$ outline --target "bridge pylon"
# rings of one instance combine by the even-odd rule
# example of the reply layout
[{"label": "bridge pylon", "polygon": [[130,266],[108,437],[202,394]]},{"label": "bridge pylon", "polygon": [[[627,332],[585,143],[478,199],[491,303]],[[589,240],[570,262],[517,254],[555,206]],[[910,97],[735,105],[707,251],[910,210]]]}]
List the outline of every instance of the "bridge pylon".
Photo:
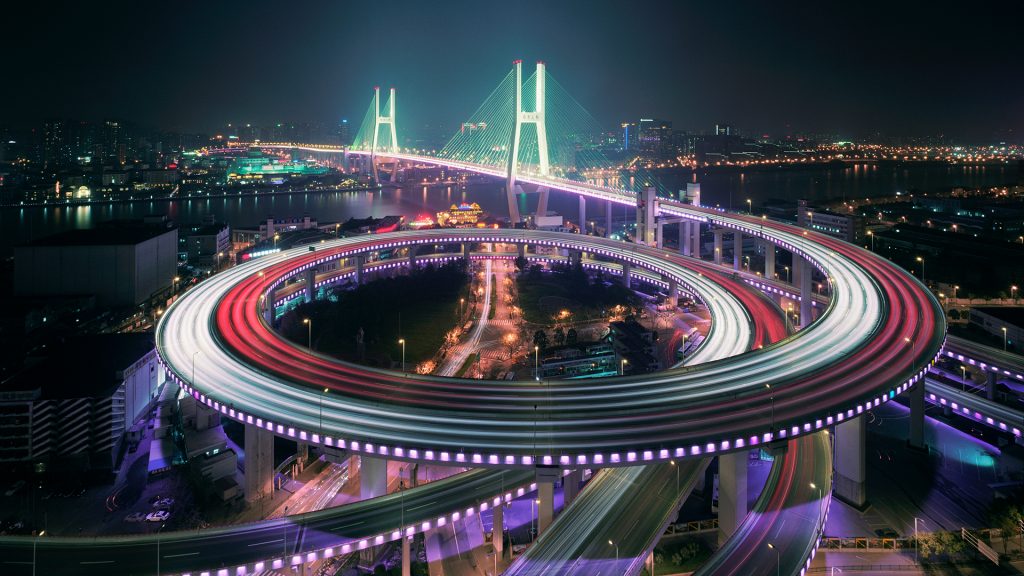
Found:
[{"label": "bridge pylon", "polygon": [[545,65],[541,60],[536,63],[535,102],[534,111],[524,111],[522,99],[522,60],[517,60],[513,62],[515,78],[514,96],[515,126],[513,133],[507,170],[507,196],[510,219],[513,225],[521,221],[516,198],[516,177],[518,173],[518,157],[521,145],[522,125],[527,124],[534,124],[538,142],[539,174],[546,177],[549,173],[549,156],[546,130],[545,91]]},{"label": "bridge pylon", "polygon": [[395,114],[396,100],[396,92],[395,88],[390,88],[389,98],[386,104],[387,110],[385,115],[381,115],[380,86],[374,86],[374,124],[370,160],[374,178],[375,181],[379,182],[375,157],[379,147],[380,128],[383,126],[389,126],[390,132],[391,144],[383,151],[396,151],[398,148]]}]

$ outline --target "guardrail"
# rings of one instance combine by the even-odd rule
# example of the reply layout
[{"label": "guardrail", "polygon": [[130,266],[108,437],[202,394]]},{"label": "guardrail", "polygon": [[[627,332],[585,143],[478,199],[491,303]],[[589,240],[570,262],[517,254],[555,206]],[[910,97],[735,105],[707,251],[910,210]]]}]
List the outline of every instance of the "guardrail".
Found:
[{"label": "guardrail", "polygon": [[834,551],[855,551],[870,550],[887,551],[896,550],[913,549],[913,538],[893,538],[871,537],[823,537],[818,548]]}]

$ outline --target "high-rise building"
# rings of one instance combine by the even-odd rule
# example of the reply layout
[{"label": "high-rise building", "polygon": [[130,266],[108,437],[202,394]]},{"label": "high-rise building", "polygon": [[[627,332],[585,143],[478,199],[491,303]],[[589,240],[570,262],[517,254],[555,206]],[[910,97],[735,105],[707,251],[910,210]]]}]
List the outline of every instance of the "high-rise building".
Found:
[{"label": "high-rise building", "polygon": [[54,171],[66,167],[71,164],[72,158],[71,148],[68,139],[68,122],[64,120],[49,120],[44,122],[43,135],[43,170]]},{"label": "high-rise building", "polygon": [[673,139],[672,122],[654,119],[641,119],[637,131],[637,148],[640,153],[652,159],[664,159],[673,156]]}]

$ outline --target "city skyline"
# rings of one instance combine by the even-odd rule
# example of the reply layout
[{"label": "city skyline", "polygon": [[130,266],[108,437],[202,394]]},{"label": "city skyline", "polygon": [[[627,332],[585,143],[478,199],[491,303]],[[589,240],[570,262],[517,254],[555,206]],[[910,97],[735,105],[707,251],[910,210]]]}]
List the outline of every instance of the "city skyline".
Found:
[{"label": "city skyline", "polygon": [[[663,118],[682,130],[711,130],[715,123],[730,123],[751,136],[823,133],[861,139],[871,136],[944,136],[957,141],[1019,141],[1024,119],[1020,74],[1013,74],[1012,10],[994,4],[963,13],[922,5],[868,6],[856,11],[831,6],[792,5],[783,9],[753,5],[719,7],[650,3],[629,12],[610,4],[546,6],[527,2],[502,10],[461,3],[435,7],[399,4],[383,19],[369,7],[336,4],[313,14],[298,8],[292,12],[303,25],[262,33],[275,12],[273,5],[231,4],[188,8],[141,20],[143,9],[125,4],[101,9],[67,6],[56,16],[39,12],[45,7],[19,6],[21,26],[1,40],[5,49],[26,54],[12,61],[8,74],[19,88],[4,94],[0,123],[24,127],[51,118],[97,120],[121,118],[167,130],[213,132],[229,123],[269,124],[358,120],[375,85],[398,87],[403,99],[402,122],[412,130],[430,124],[443,131],[464,122],[514,59],[544,60],[606,129],[643,117]],[[87,57],[68,58],[68,50],[85,44]]]}]

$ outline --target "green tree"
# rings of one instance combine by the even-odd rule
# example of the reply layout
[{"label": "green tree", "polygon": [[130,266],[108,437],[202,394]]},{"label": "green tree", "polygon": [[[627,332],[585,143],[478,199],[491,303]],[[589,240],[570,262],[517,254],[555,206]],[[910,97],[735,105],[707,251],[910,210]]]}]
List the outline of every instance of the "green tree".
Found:
[{"label": "green tree", "polygon": [[538,347],[541,351],[546,350],[549,344],[548,337],[545,331],[541,330],[537,330],[533,337],[533,342],[534,346]]},{"label": "green tree", "polygon": [[560,326],[555,328],[553,334],[553,338],[556,345],[560,346],[565,343],[566,339],[566,335],[564,329]]},{"label": "green tree", "polygon": [[566,344],[571,345],[575,345],[578,340],[578,331],[574,328],[568,328],[570,329],[566,332],[565,339]]}]

